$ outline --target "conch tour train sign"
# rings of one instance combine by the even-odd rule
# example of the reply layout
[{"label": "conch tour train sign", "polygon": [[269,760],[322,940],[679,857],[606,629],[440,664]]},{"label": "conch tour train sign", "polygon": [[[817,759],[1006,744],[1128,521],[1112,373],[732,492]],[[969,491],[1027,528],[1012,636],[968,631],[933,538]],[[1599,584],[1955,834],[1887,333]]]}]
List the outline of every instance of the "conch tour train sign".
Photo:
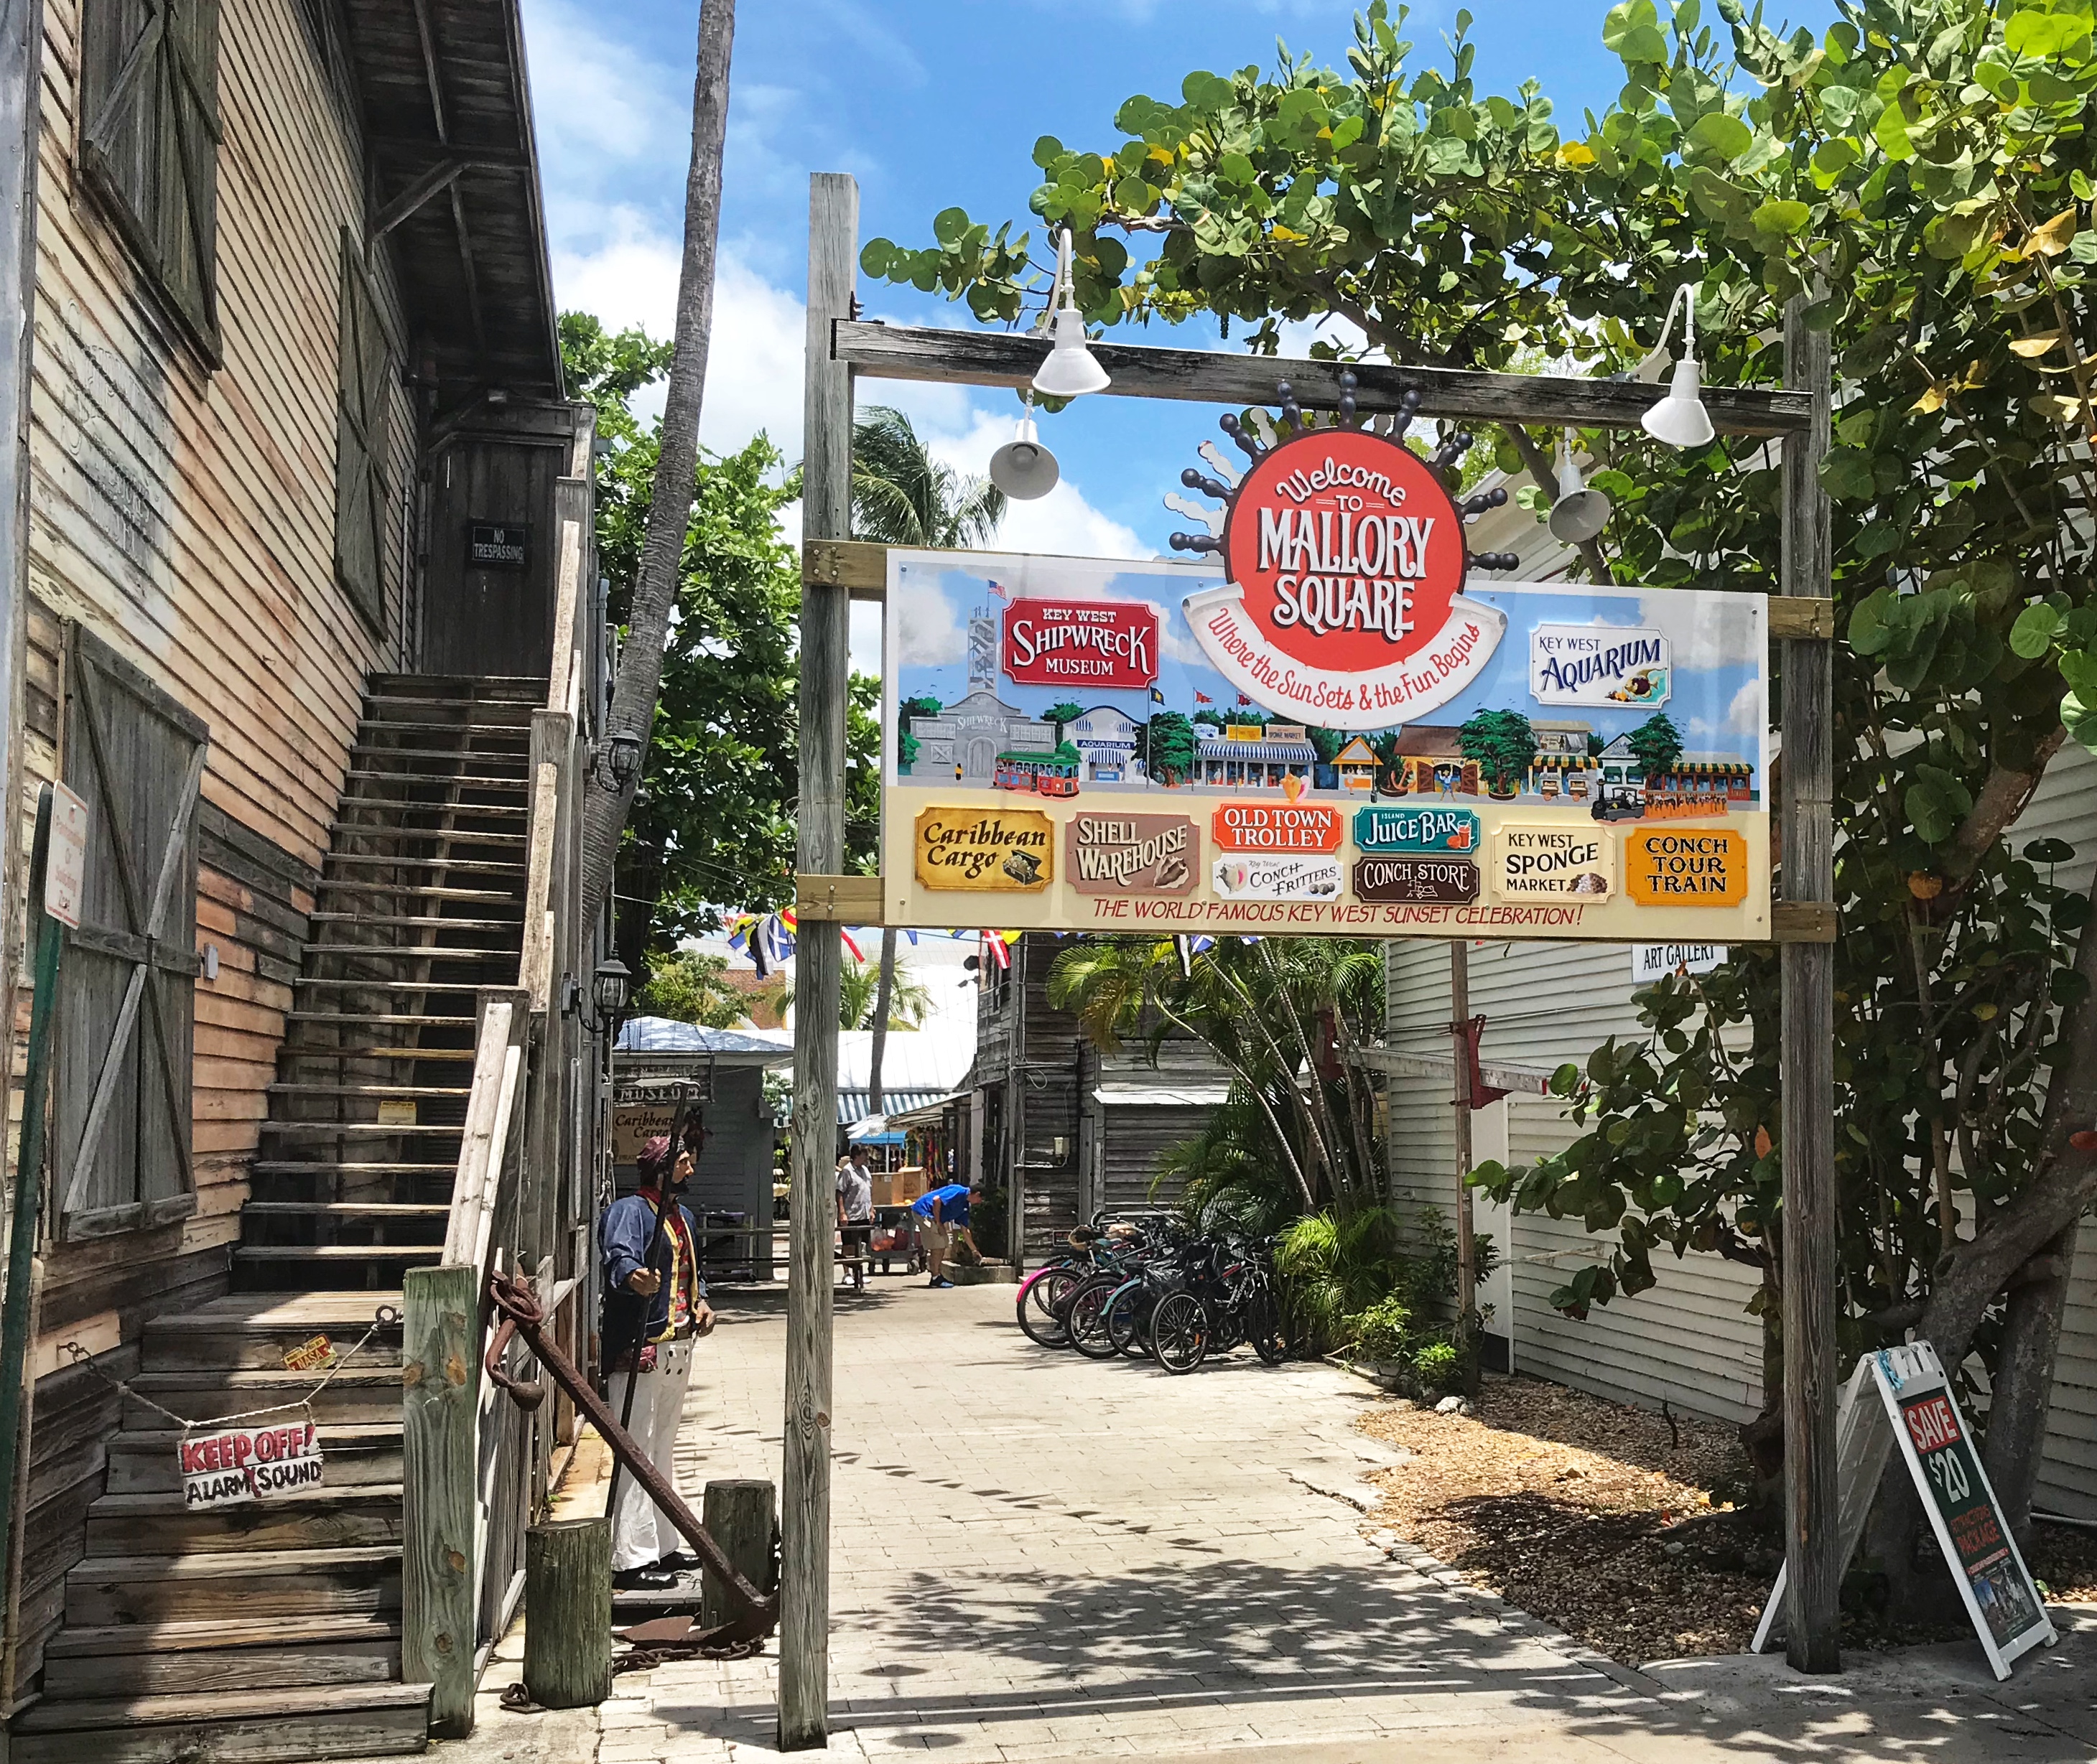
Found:
[{"label": "conch tour train sign", "polygon": [[1244,461],[1210,443],[1181,481],[1224,506],[1208,512],[1175,495],[1171,506],[1206,521],[1209,536],[1174,539],[1199,560],[1136,561],[925,551],[889,552],[883,722],[883,915],[893,924],[1117,932],[1586,938],[1644,943],[1742,943],[1769,935],[1766,620],[1760,596],[1492,580],[1477,573],[1515,560],[1467,551],[1465,525],[1491,499],[1456,500],[1435,461],[1366,429],[1320,426],[1262,447],[1231,429]]}]

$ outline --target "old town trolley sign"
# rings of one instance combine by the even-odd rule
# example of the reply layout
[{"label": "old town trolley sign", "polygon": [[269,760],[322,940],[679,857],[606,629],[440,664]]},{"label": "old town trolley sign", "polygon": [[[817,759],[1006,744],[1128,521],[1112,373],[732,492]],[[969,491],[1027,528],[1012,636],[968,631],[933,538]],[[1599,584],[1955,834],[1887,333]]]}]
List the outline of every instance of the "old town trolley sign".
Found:
[{"label": "old town trolley sign", "polygon": [[[1460,510],[1437,467],[1394,439],[1366,429],[1311,428],[1259,454],[1229,496],[1220,549],[1228,580],[1186,598],[1184,609],[1197,641],[1220,674],[1254,701],[1328,728],[1369,731],[1416,720],[1469,686],[1498,647],[1508,624],[1504,612],[1463,594],[1469,558],[1464,538],[1466,514],[1494,504],[1492,496]],[[1510,567],[1512,557],[1477,560],[1494,567]]]}]

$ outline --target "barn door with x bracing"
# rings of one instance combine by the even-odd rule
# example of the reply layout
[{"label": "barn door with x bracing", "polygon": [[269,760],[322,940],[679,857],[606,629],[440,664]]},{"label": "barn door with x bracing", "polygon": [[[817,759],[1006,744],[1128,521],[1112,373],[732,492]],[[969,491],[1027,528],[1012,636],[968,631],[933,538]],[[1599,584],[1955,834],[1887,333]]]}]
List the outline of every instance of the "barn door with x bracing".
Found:
[{"label": "barn door with x bracing", "polygon": [[191,1094],[197,858],[196,806],[208,749],[208,727],[90,634],[68,627],[64,775],[90,806],[88,859],[79,930],[68,933],[59,1003],[53,1177],[60,1235],[69,1240],[151,1227],[188,1215],[197,1205],[191,1153]]}]

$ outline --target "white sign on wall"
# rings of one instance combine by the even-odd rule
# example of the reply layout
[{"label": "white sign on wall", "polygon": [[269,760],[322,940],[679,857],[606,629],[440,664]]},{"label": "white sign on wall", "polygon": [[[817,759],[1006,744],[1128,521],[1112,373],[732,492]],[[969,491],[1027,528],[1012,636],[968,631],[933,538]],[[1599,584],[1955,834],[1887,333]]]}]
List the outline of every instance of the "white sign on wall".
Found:
[{"label": "white sign on wall", "polygon": [[1657,708],[1667,700],[1670,690],[1671,646],[1665,634],[1651,627],[1542,623],[1531,629],[1530,695],[1543,705]]},{"label": "white sign on wall", "polygon": [[47,913],[72,930],[78,931],[85,878],[90,811],[85,801],[62,784],[55,782],[45,879],[45,907]]},{"label": "white sign on wall", "polygon": [[1692,976],[1706,976],[1724,964],[1729,957],[1726,945],[1706,943],[1679,943],[1676,944],[1634,944],[1631,947],[1631,976],[1635,985],[1648,985],[1669,975],[1684,972]]}]

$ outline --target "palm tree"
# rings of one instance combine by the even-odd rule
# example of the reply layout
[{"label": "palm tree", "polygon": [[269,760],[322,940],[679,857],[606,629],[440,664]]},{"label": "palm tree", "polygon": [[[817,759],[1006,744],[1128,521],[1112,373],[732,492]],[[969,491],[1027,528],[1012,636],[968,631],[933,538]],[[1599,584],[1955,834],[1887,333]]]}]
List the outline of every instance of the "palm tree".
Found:
[{"label": "palm tree", "polygon": [[994,538],[1006,508],[1005,496],[987,480],[961,472],[934,457],[906,415],[887,407],[869,406],[859,414],[854,425],[852,469],[853,528],[856,538],[891,545],[927,548],[964,548],[986,544]]},{"label": "palm tree", "polygon": [[[874,1028],[878,998],[885,985],[888,996],[885,1028],[913,1029],[920,1028],[930,1011],[932,1001],[928,988],[908,973],[891,972],[884,978],[878,967],[847,958],[842,967],[840,989],[840,1028],[849,1029]],[[870,1100],[871,1112],[880,1112]]]},{"label": "palm tree", "polygon": [[[852,525],[856,538],[897,546],[945,549],[987,545],[994,538],[1007,504],[1004,494],[986,479],[962,473],[935,458],[905,414],[890,407],[869,406],[855,421],[852,445]],[[870,1052],[869,1110],[882,1112],[882,1071],[886,1034],[895,1011],[896,931],[886,928],[882,936],[876,993],[870,1006],[874,1037]],[[848,1011],[847,1021],[864,1020],[869,1012],[864,1004],[855,1019]]]}]

